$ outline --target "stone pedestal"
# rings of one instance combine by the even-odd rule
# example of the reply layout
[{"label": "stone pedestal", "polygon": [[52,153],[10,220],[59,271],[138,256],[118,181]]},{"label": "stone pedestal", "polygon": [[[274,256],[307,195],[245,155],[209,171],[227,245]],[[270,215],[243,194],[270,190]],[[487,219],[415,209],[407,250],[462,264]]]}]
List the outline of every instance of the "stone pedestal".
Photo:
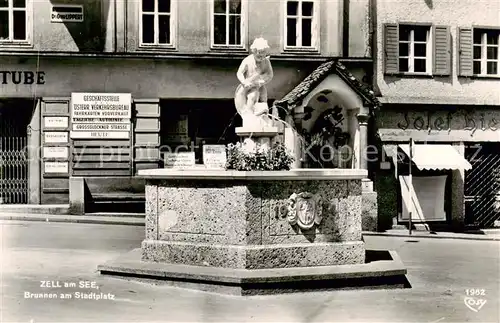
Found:
[{"label": "stone pedestal", "polygon": [[[278,135],[280,131],[275,120],[269,114],[269,108],[265,102],[260,102],[255,104],[255,110],[247,111],[243,111],[242,117],[243,123],[242,127],[238,127],[234,130],[236,134],[243,139],[244,147],[249,151],[253,151],[257,144],[264,149],[269,149],[278,139]],[[277,117],[277,111],[273,110],[274,117]]]},{"label": "stone pedestal", "polygon": [[[213,178],[205,171],[196,177],[190,179],[186,172],[178,172],[179,178],[161,178],[157,181],[148,180],[146,188],[146,238],[142,244],[142,259],[148,261],[200,266],[248,269],[282,268],[356,264],[365,263],[365,250],[361,235],[361,170],[311,171],[283,172],[249,172],[227,171],[212,172]],[[318,215],[321,220],[313,222],[310,228],[301,228],[299,219],[311,219]],[[293,216],[288,208],[291,203],[296,203],[297,224],[289,220]],[[299,195],[295,202],[290,200],[295,193]],[[170,176],[176,175],[170,171]]]},{"label": "stone pedestal", "polygon": [[251,151],[256,144],[259,144],[263,149],[267,149],[271,148],[273,144],[277,141],[277,136],[279,132],[278,128],[270,126],[262,127],[257,127],[236,127],[235,131],[237,135],[244,139],[244,144],[247,149]]},{"label": "stone pedestal", "polygon": [[368,252],[362,239],[361,224],[362,195],[361,180],[367,175],[365,170],[343,169],[309,169],[285,171],[256,171],[194,170],[155,169],[138,171],[146,180],[146,228],[145,237],[140,248],[98,267],[100,273],[159,280],[173,286],[240,295],[269,294],[299,291],[326,290],[367,286],[392,286],[403,287],[407,284],[405,276],[406,270],[395,252]]}]

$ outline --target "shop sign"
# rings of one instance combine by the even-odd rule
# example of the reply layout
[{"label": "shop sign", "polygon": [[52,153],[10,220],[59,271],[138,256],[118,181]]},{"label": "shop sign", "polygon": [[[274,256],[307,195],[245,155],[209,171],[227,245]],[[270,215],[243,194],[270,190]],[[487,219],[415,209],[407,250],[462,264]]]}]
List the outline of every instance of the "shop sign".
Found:
[{"label": "shop sign", "polygon": [[195,167],[195,153],[193,152],[181,152],[177,153],[164,153],[163,157],[164,159],[164,167],[167,168],[191,168]]},{"label": "shop sign", "polygon": [[127,132],[107,131],[71,131],[71,138],[76,139],[128,139],[130,134],[127,130]]},{"label": "shop sign", "polygon": [[44,173],[56,173],[67,174],[69,170],[69,163],[67,162],[44,162]]},{"label": "shop sign", "polygon": [[69,118],[67,117],[44,117],[44,127],[47,128],[67,128],[69,123]]},{"label": "shop sign", "polygon": [[226,145],[203,145],[203,163],[207,168],[224,169],[226,164],[227,159],[226,150]]},{"label": "shop sign", "polygon": [[44,142],[47,143],[68,143],[68,133],[66,132],[45,132],[44,135]]},{"label": "shop sign", "polygon": [[405,112],[404,115],[403,120],[399,121],[397,125],[399,129],[404,130],[410,129],[432,131],[432,130],[439,131],[463,130],[470,131],[472,134],[478,130],[487,131],[485,130],[496,131],[500,126],[500,119],[496,119],[495,117],[485,113],[474,113],[466,111],[450,112],[436,112],[429,111],[425,112]]},{"label": "shop sign", "polygon": [[77,5],[59,4],[52,6],[51,15],[51,22],[83,22],[84,20],[83,5]]},{"label": "shop sign", "polygon": [[30,85],[34,84],[41,85],[45,84],[45,72],[41,71],[35,71],[37,72],[29,71],[0,71],[0,81],[2,85],[11,84],[19,84]]},{"label": "shop sign", "polygon": [[125,139],[129,138],[132,99],[130,93],[72,93],[71,100],[71,115],[72,125],[71,138],[86,139]]},{"label": "shop sign", "polygon": [[43,147],[43,158],[56,158],[67,159],[69,154],[69,150],[68,147]]},{"label": "shop sign", "polygon": [[73,128],[72,126],[73,131],[130,131],[130,123],[114,124],[104,124],[84,123],[76,123],[78,124],[73,124]]}]

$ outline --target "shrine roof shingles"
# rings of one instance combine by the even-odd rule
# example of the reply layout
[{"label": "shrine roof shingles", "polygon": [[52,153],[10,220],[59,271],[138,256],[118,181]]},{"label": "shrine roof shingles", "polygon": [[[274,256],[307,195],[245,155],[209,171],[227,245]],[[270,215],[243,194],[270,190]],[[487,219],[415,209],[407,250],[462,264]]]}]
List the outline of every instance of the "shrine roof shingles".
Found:
[{"label": "shrine roof shingles", "polygon": [[281,99],[274,102],[274,105],[285,108],[292,109],[301,103],[304,98],[330,74],[335,73],[345,82],[368,104],[373,108],[376,109],[380,106],[380,102],[371,88],[360,81],[341,63],[337,60],[330,60],[323,63],[319,66],[292,90]]}]

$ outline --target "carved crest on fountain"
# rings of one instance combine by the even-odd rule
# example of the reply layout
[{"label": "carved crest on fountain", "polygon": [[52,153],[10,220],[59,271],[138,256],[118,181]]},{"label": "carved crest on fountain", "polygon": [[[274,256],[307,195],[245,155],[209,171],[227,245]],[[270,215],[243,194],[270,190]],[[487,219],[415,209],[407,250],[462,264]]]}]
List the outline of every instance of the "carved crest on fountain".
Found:
[{"label": "carved crest on fountain", "polygon": [[321,198],[319,195],[306,192],[302,192],[300,193],[293,193],[289,198],[287,208],[287,220],[292,225],[298,225],[301,229],[306,230],[311,229],[315,225],[319,225],[322,220],[322,207]]}]

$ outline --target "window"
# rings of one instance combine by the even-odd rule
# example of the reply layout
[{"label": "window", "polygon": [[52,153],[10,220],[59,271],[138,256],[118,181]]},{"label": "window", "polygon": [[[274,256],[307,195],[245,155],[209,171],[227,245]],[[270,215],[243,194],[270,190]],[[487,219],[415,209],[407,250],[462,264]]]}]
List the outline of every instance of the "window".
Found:
[{"label": "window", "polygon": [[245,0],[212,0],[212,29],[211,27],[212,34],[212,47],[244,47],[245,40],[244,37],[244,22]]},{"label": "window", "polygon": [[141,46],[149,46],[174,47],[175,15],[175,10],[174,5],[176,0],[142,0],[140,11],[140,42]]},{"label": "window", "polygon": [[473,34],[473,74],[478,75],[493,75],[497,76],[500,75],[498,66],[500,61],[499,45],[500,41],[500,30],[494,30],[474,29]]},{"label": "window", "polygon": [[399,25],[399,72],[420,73],[431,73],[431,57],[430,26],[419,26]]},{"label": "window", "polygon": [[318,2],[313,0],[294,0],[292,1],[286,1],[285,28],[285,49],[308,49],[317,50],[318,44],[318,36],[319,32],[318,23],[319,19]]},{"label": "window", "polygon": [[28,0],[0,0],[0,42],[5,42],[22,43],[28,41],[28,26],[27,3]]},{"label": "window", "polygon": [[449,26],[440,25],[409,23],[402,24],[394,23],[388,23],[384,25],[384,37],[385,73],[391,75],[407,74],[412,76],[419,75],[447,76],[451,75],[451,35]]}]

